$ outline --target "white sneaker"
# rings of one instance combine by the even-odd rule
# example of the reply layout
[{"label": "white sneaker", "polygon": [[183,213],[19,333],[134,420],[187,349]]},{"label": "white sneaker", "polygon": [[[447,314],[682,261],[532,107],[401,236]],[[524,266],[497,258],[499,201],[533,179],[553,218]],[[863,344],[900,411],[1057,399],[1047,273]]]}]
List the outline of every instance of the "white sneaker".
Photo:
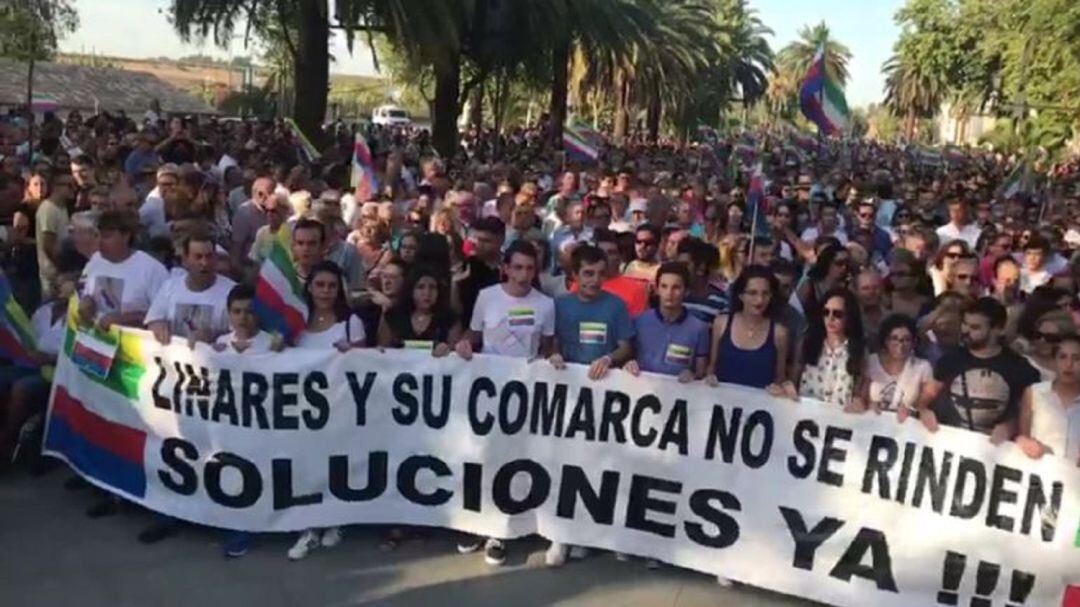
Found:
[{"label": "white sneaker", "polygon": [[725,588],[729,588],[733,586],[733,581],[728,578],[723,576],[717,575],[716,578],[716,582],[720,587]]},{"label": "white sneaker", "polygon": [[568,548],[565,544],[553,542],[551,544],[545,553],[545,564],[549,567],[560,567],[565,563],[567,556]]},{"label": "white sneaker", "polygon": [[321,545],[326,548],[331,548],[336,546],[341,542],[342,536],[341,528],[336,526],[327,528],[323,531],[321,539]]},{"label": "white sneaker", "polygon": [[290,560],[300,560],[306,557],[310,551],[316,548],[320,545],[318,531],[314,529],[310,529],[303,532],[299,537],[295,544],[288,550],[287,555]]},{"label": "white sneaker", "polygon": [[485,562],[490,566],[500,566],[504,564],[506,556],[506,549],[503,541],[494,538],[490,538],[485,542],[484,550]]},{"label": "white sneaker", "polygon": [[579,560],[583,559],[587,557],[589,553],[589,548],[582,546],[575,545],[570,547],[569,554],[569,558],[572,560]]}]

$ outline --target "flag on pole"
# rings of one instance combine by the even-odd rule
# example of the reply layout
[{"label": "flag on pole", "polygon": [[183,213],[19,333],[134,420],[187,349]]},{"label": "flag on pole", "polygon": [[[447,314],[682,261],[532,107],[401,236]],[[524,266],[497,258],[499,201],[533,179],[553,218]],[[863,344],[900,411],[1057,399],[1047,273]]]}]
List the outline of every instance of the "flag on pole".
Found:
[{"label": "flag on pole", "polygon": [[116,332],[102,332],[95,329],[90,331],[77,331],[70,357],[73,363],[83,371],[101,380],[108,378],[119,348],[119,338]]},{"label": "flag on pole", "polygon": [[0,356],[19,366],[34,368],[38,367],[31,355],[37,348],[36,339],[29,321],[25,313],[18,302],[14,299],[10,283],[6,275],[0,271],[0,330]]},{"label": "flag on pole", "polygon": [[301,153],[309,163],[319,160],[321,156],[314,144],[307,138],[292,118],[284,118],[285,123],[297,144]]},{"label": "flag on pole", "polygon": [[355,138],[352,162],[351,183],[358,203],[368,202],[378,196],[379,182],[372,157],[363,134],[357,133]]},{"label": "flag on pole", "polygon": [[576,159],[589,162],[597,160],[600,154],[599,146],[594,143],[586,130],[575,124],[566,124],[563,130],[563,147],[568,154]]},{"label": "flag on pole", "polygon": [[33,112],[43,113],[48,112],[56,112],[59,107],[59,101],[55,96],[44,93],[36,92],[32,94],[30,105]]},{"label": "flag on pole", "polygon": [[289,243],[291,237],[287,225],[282,225],[275,238],[269,254],[262,264],[257,281],[254,309],[260,328],[283,336],[292,346],[307,324],[308,308],[303,288],[291,257]]},{"label": "flag on pole", "polygon": [[1003,199],[1008,200],[1022,194],[1028,193],[1028,158],[1025,154],[1025,156],[1010,173],[1006,178],[1001,187],[1000,194]]},{"label": "flag on pole", "polygon": [[818,126],[819,132],[823,135],[839,134],[847,128],[850,114],[843,91],[839,84],[828,75],[825,54],[825,45],[820,44],[800,89],[800,106],[803,114]]},{"label": "flag on pole", "polygon": [[748,211],[751,212],[753,239],[769,236],[769,230],[766,216],[768,212],[767,201],[765,195],[764,180],[762,164],[759,162],[753,170],[746,195]]}]

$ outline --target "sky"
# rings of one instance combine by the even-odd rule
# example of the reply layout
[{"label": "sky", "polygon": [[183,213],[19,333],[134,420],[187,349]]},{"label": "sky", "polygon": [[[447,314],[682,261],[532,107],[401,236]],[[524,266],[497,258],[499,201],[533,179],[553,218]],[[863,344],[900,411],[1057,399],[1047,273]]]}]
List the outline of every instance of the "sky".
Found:
[{"label": "sky", "polygon": [[[826,21],[834,38],[846,44],[854,54],[848,68],[851,76],[846,91],[849,106],[856,107],[881,100],[883,80],[879,69],[888,57],[899,31],[893,20],[896,11],[903,4],[902,0],[749,0],[750,6],[756,10],[764,23],[775,32],[769,42],[776,51],[796,37],[800,27]],[[241,40],[234,40],[228,50],[222,50],[209,42],[184,44],[167,21],[165,12],[170,3],[166,0],[74,0],[73,4],[80,14],[79,30],[61,42],[61,51],[132,57],[175,57],[202,53],[222,58],[253,54],[253,50],[244,48]],[[342,36],[337,35],[331,52],[338,60],[331,69],[337,73],[374,74],[370,53],[363,44],[357,44],[354,54],[349,55]]]}]

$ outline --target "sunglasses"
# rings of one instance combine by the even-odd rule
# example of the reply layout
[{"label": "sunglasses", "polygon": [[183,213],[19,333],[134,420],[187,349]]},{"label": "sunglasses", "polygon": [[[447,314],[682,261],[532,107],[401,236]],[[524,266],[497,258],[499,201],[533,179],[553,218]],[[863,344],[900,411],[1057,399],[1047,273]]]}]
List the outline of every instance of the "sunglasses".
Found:
[{"label": "sunglasses", "polygon": [[949,259],[958,259],[963,254],[960,252],[955,252],[951,251],[946,253],[945,257]]},{"label": "sunglasses", "polygon": [[838,320],[843,320],[845,317],[845,311],[843,310],[832,308],[824,308],[823,311],[823,318],[832,318]]},{"label": "sunglasses", "polygon": [[955,277],[957,281],[968,282],[974,280],[975,276],[972,274],[957,274]]}]

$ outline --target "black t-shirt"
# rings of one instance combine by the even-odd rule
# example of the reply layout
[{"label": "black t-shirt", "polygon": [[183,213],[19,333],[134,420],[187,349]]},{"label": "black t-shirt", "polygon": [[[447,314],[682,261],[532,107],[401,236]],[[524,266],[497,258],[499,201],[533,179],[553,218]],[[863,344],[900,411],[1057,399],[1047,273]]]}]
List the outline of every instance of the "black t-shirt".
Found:
[{"label": "black t-shirt", "polygon": [[994,357],[984,359],[973,356],[965,349],[947,353],[934,367],[934,379],[943,383],[944,387],[934,407],[940,423],[987,434],[991,433],[995,425],[1017,418],[1019,400],[1024,389],[1039,380],[1039,374],[1025,358],[1006,348]]},{"label": "black t-shirt", "polygon": [[490,267],[480,259],[470,258],[465,262],[469,269],[469,276],[460,282],[458,287],[462,308],[462,324],[468,326],[471,321],[474,307],[479,293],[482,289],[499,283],[501,279],[499,269]]}]

